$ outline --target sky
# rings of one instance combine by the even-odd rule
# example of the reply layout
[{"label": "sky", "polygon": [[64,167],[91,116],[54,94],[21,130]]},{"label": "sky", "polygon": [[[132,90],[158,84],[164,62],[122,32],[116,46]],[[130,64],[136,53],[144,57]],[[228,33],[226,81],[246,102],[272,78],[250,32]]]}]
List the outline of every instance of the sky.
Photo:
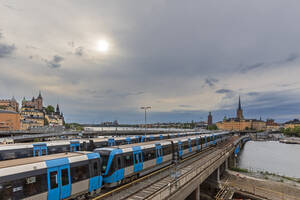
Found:
[{"label": "sky", "polygon": [[[25,97],[30,99],[41,91],[44,98],[44,106],[59,104],[67,122],[94,123],[117,120],[121,123],[143,123],[144,114],[140,106],[151,106],[148,115],[148,122],[207,121],[208,111],[212,112],[214,122],[221,120],[225,116],[234,118],[240,94],[245,118],[272,118],[281,122],[300,117],[300,25],[299,0],[240,0],[212,1],[194,0],[187,1],[175,0],[153,0],[149,1],[133,0],[88,0],[25,0],[0,0],[0,100],[14,97],[20,101]],[[105,42],[107,51],[99,50],[99,41]]]}]

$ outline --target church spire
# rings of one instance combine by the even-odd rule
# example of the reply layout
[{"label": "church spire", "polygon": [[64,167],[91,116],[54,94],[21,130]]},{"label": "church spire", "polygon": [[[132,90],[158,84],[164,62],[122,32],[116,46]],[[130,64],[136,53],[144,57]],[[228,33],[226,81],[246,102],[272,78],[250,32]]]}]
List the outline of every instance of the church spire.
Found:
[{"label": "church spire", "polygon": [[240,97],[239,95],[239,99],[237,113],[237,119],[241,120],[241,119],[245,118],[243,116],[243,110],[242,110]]}]

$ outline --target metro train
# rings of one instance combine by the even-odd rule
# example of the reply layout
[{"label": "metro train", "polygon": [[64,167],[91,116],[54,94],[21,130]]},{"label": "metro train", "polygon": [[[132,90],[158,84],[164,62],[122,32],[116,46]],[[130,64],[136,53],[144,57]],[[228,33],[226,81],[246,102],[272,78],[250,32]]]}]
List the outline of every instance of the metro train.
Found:
[{"label": "metro train", "polygon": [[0,200],[18,200],[16,199],[39,200],[45,199],[52,200],[56,200],[80,196],[93,195],[101,191],[102,184],[101,165],[102,165],[100,157],[98,153],[88,152],[74,152],[70,153],[62,153],[58,154],[12,160],[2,161],[0,163]]},{"label": "metro train", "polygon": [[141,136],[120,137],[102,138],[98,138],[82,139],[74,141],[64,140],[52,141],[40,143],[30,143],[10,144],[0,145],[0,161],[5,160],[20,158],[32,157],[53,154],[61,153],[66,152],[74,152],[82,150],[87,151],[92,151],[97,148],[119,145],[137,143],[149,141],[153,141],[165,139],[185,136],[196,135],[207,132],[204,130],[198,132],[178,133],[163,134],[159,135]]},{"label": "metro train", "polygon": [[172,163],[176,160],[182,159],[202,150],[218,143],[230,136],[230,132],[222,132],[209,135],[207,134],[196,136],[187,136],[179,138],[172,138],[159,141],[153,141],[136,144],[129,144],[95,149],[93,153],[84,151],[62,153],[28,158],[0,161],[0,200],[15,199],[25,199],[38,200],[42,199],[55,200],[70,198],[74,198],[78,196],[84,198],[98,194],[104,186],[109,188],[117,186],[159,169]]},{"label": "metro train", "polygon": [[222,132],[210,135],[206,134],[204,135],[170,139],[163,140],[159,142],[154,141],[138,144],[130,144],[117,147],[108,147],[95,149],[94,152],[99,153],[103,161],[102,169],[102,173],[105,187],[114,187],[133,180],[140,176],[142,176],[152,172],[170,164],[176,160],[180,160],[205,149],[211,146],[226,140],[231,134],[230,132]]}]

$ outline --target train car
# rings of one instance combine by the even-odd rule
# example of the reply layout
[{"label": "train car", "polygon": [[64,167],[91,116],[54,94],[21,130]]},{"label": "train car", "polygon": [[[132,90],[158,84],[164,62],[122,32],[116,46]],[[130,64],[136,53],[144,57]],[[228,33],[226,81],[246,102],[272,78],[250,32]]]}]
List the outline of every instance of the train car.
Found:
[{"label": "train car", "polygon": [[156,141],[146,142],[138,144],[133,144],[95,149],[94,152],[99,153],[103,161],[102,171],[105,187],[114,187],[133,180],[140,176],[150,173],[172,163],[177,160],[183,159],[203,150],[214,144],[214,138],[221,139],[219,142],[223,139],[220,137],[225,137],[227,133],[222,134],[218,134],[218,137],[214,137],[212,134],[168,139],[160,141],[159,143]]},{"label": "train car", "polygon": [[133,144],[125,145],[117,147],[110,147],[95,149],[94,152],[99,153],[103,161],[102,169],[103,179],[106,187],[114,187],[121,184],[125,183],[158,169],[164,166],[171,164],[173,158],[172,141],[164,140],[160,142],[155,141],[147,142],[139,144]]},{"label": "train car", "polygon": [[70,153],[64,153],[52,155],[20,159],[3,161],[0,162],[0,200],[13,199],[48,200],[56,200],[76,197],[81,196],[84,198],[88,195],[93,195],[100,192],[102,187],[101,160],[98,153],[88,152],[74,152]]}]

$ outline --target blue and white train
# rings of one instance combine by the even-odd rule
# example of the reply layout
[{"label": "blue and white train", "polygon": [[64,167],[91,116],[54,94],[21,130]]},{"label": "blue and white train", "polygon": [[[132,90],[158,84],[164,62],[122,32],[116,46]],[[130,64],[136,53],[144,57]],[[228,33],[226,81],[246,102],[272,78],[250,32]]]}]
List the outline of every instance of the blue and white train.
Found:
[{"label": "blue and white train", "polygon": [[0,164],[0,200],[15,200],[19,199],[42,200],[57,200],[81,196],[84,198],[88,195],[94,195],[101,191],[102,184],[101,165],[102,165],[100,157],[98,153],[88,152],[74,152],[70,153],[63,153],[59,154],[13,160],[1,161]]},{"label": "blue and white train", "polygon": [[194,136],[162,140],[161,142],[154,141],[137,144],[130,144],[117,147],[109,147],[96,149],[93,151],[99,153],[103,161],[102,169],[102,173],[105,187],[114,187],[133,180],[140,176],[150,173],[172,163],[176,160],[180,160],[225,140],[232,134],[228,132],[222,132],[214,134],[206,134],[198,136]]},{"label": "blue and white train", "polygon": [[74,141],[66,140],[51,141],[40,143],[28,143],[6,144],[0,144],[0,161],[5,160],[21,158],[32,157],[53,154],[61,153],[66,152],[74,152],[82,150],[87,151],[92,151],[97,148],[112,146],[128,144],[167,139],[172,138],[185,136],[198,135],[205,132],[203,129],[201,132],[175,133],[157,135],[141,136],[116,137],[106,138],[101,138],[79,139]]}]

